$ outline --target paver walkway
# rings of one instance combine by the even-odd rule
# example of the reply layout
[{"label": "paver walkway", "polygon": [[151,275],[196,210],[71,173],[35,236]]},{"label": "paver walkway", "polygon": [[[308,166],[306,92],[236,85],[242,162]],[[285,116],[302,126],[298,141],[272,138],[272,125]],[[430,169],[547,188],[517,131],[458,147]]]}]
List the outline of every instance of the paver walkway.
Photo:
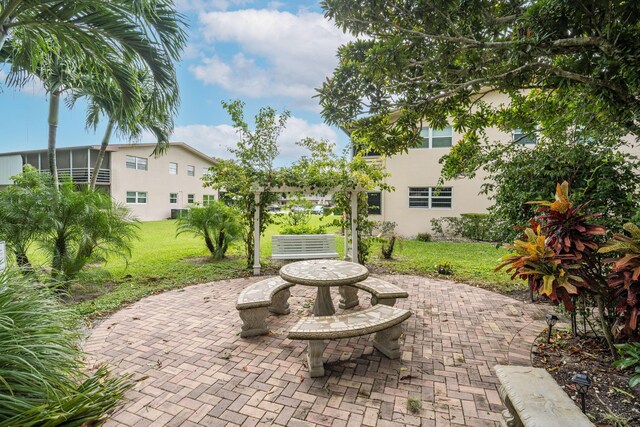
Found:
[{"label": "paver walkway", "polygon": [[[272,335],[246,339],[239,338],[240,320],[234,306],[237,296],[243,287],[262,278],[239,279],[199,285],[146,298],[112,316],[93,329],[84,346],[92,362],[108,362],[119,372],[133,372],[138,377],[145,377],[128,396],[130,400],[106,425],[146,426],[288,425],[361,426],[401,426],[408,425],[437,426],[497,426],[502,409],[492,368],[496,364],[528,364],[531,341],[545,326],[541,309],[488,291],[458,283],[410,276],[380,276],[408,291],[410,298],[398,300],[396,306],[409,309],[415,314],[402,326],[405,334],[402,359],[389,360],[373,349],[370,336],[330,341],[325,352],[326,377],[310,379],[306,366],[306,342],[287,340],[286,331],[303,315],[309,312],[315,288],[297,286],[291,288],[291,315],[269,316]],[[422,402],[419,414],[412,414],[407,409],[408,398]],[[369,298],[360,292],[361,307],[369,307]]]}]

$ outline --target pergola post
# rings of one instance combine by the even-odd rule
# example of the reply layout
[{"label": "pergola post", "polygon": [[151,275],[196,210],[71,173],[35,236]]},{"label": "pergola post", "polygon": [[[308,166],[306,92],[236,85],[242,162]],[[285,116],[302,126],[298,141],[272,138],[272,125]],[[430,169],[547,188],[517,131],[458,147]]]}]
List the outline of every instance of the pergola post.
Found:
[{"label": "pergola post", "polygon": [[253,275],[260,275],[261,271],[260,254],[260,191],[255,191],[254,196],[255,209],[254,216],[254,256]]},{"label": "pergola post", "polygon": [[354,190],[350,193],[351,201],[351,246],[351,261],[357,263],[358,261],[358,241],[357,228],[358,196],[358,191]]},{"label": "pergola post", "polygon": [[343,220],[342,224],[343,224],[342,228],[344,237],[343,242],[344,260],[351,260],[349,252],[349,246],[348,242],[349,236],[349,228],[344,225],[344,221],[346,220],[346,211],[344,211],[343,214]]}]

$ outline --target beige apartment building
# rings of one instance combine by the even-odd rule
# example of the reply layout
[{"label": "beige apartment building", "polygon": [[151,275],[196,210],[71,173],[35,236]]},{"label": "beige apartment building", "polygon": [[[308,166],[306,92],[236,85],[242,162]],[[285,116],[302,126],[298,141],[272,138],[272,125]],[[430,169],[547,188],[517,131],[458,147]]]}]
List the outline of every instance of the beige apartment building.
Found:
[{"label": "beige apartment building", "polygon": [[[396,189],[391,192],[372,192],[368,193],[370,219],[374,221],[392,221],[397,223],[396,231],[402,236],[412,237],[422,232],[432,232],[430,219],[442,217],[457,217],[465,213],[486,213],[491,204],[486,195],[479,194],[486,175],[481,171],[472,179],[461,179],[443,182],[438,188],[441,171],[440,158],[447,153],[463,137],[449,126],[440,130],[430,128],[426,122],[421,132],[423,139],[421,147],[409,149],[408,152],[388,157],[380,157],[372,153],[365,157],[381,163],[389,174],[386,182]],[[523,135],[518,128],[509,133],[502,132],[497,129],[486,129],[488,140],[532,146],[536,143],[534,136]],[[492,94],[483,98],[495,104],[508,103],[509,99],[506,95]]]},{"label": "beige apartment building", "polygon": [[[130,208],[134,216],[141,221],[150,221],[170,218],[182,209],[193,203],[207,204],[216,198],[216,191],[202,186],[202,178],[216,160],[184,143],[171,143],[166,154],[156,157],[152,154],[155,144],[118,144],[109,146],[97,178],[97,186],[109,192],[113,200]],[[64,147],[56,150],[59,176],[68,177],[77,184],[89,183],[100,146]],[[29,164],[42,171],[48,171],[48,156],[46,150],[29,151],[0,154],[0,186],[12,184],[10,177],[20,172],[24,164]]]}]

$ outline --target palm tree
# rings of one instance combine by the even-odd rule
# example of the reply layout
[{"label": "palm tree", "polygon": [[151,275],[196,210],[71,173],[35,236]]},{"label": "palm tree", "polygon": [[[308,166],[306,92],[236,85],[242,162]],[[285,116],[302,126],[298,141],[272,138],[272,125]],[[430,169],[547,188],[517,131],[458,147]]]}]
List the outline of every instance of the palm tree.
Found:
[{"label": "palm tree", "polygon": [[87,98],[88,104],[86,126],[95,130],[102,116],[106,116],[108,121],[91,177],[90,188],[94,188],[104,156],[114,130],[132,141],[140,138],[145,130],[152,132],[156,136],[157,144],[154,154],[160,154],[167,148],[170,136],[173,130],[173,115],[177,109],[179,99],[169,97],[157,90],[153,84],[153,78],[147,70],[136,70],[131,73],[136,76],[136,103],[125,105],[122,99],[122,92],[116,84],[110,79],[90,79],[79,89],[74,89],[69,99],[70,108],[79,98]]},{"label": "palm tree", "polygon": [[[50,78],[50,86],[45,85],[50,95],[49,128],[49,149],[50,169],[57,187],[55,153],[58,111],[60,96],[71,82],[78,83],[86,80],[79,77],[88,75],[96,79],[111,79],[119,88],[124,105],[135,105],[137,93],[132,81],[131,65],[148,70],[153,77],[154,91],[170,99],[178,99],[178,88],[173,61],[178,60],[186,41],[184,17],[176,11],[172,0],[80,0],[70,1],[48,0],[0,0],[0,62],[12,65],[7,82],[19,87],[35,76]],[[67,78],[55,80],[50,76],[58,76],[58,68],[46,71],[46,66],[70,62],[76,64],[77,68],[65,69]],[[75,76],[68,73],[75,70]]]}]

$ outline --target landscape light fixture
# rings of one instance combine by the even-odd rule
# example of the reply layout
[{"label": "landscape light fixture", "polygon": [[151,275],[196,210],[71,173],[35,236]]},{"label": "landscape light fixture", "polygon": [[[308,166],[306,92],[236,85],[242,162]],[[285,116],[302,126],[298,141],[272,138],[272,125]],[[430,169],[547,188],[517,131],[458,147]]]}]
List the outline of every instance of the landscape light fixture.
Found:
[{"label": "landscape light fixture", "polygon": [[552,331],[553,326],[557,323],[559,317],[554,314],[547,314],[545,315],[547,326],[548,324],[548,336],[547,343],[549,344],[550,342]]},{"label": "landscape light fixture", "polygon": [[576,386],[577,391],[580,396],[581,400],[581,409],[584,414],[586,410],[586,402],[585,404],[586,395],[591,384],[591,381],[588,375],[583,373],[577,373],[572,377],[572,381]]}]

